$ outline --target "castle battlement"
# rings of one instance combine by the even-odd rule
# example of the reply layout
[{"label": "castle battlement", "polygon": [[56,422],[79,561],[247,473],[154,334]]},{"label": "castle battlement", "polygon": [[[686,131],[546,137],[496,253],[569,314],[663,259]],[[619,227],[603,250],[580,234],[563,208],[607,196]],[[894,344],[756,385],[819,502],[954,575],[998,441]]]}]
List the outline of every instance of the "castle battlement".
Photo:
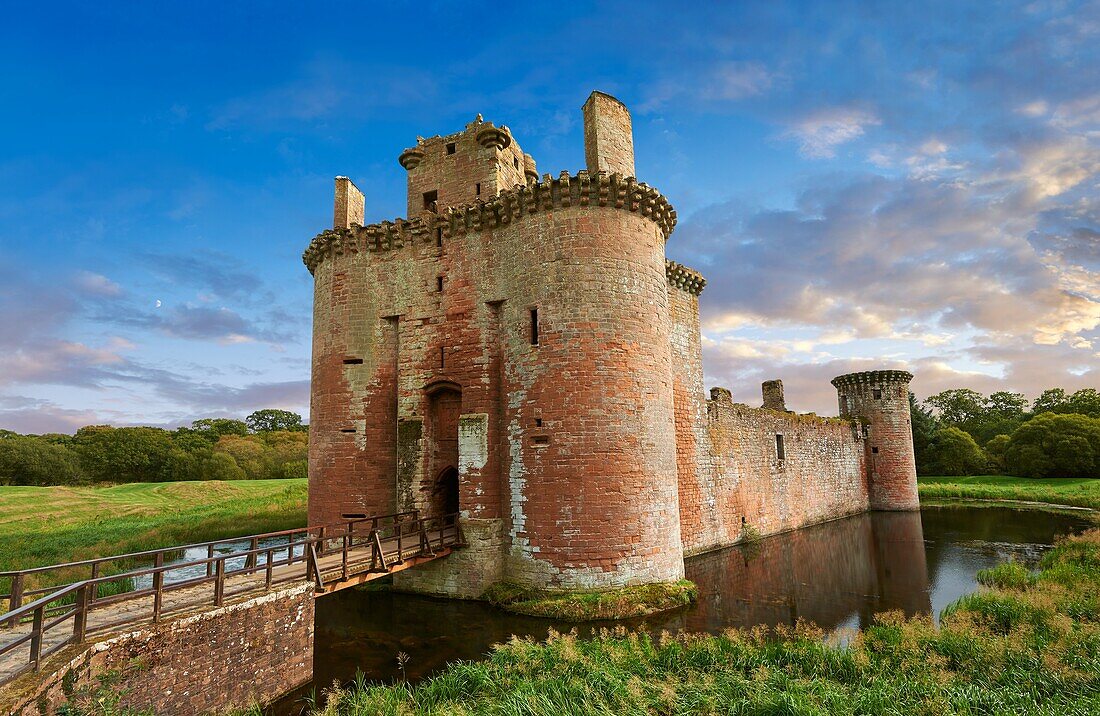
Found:
[{"label": "castle battlement", "polygon": [[700,273],[686,266],[671,260],[666,260],[666,276],[670,286],[683,290],[695,296],[699,296],[708,282]]},{"label": "castle battlement", "polygon": [[[439,212],[423,211],[415,218],[381,222],[370,225],[328,230],[315,237],[303,254],[303,261],[311,273],[327,256],[349,253],[361,253],[399,249],[417,242],[427,243],[483,231],[490,231],[533,214],[575,206],[608,207],[638,214],[655,221],[666,241],[676,225],[676,211],[658,190],[631,177],[599,171],[595,175],[581,169],[574,176],[564,170],[556,179],[545,173],[541,182],[534,182],[503,191],[492,199],[446,208]],[[702,290],[702,276],[676,263],[683,281]]]}]

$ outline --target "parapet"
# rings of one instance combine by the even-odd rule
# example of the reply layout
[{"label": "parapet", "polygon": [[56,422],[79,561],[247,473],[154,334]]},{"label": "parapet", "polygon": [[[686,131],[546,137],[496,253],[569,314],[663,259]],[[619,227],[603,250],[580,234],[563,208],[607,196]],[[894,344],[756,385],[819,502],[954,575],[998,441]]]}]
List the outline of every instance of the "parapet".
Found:
[{"label": "parapet", "polygon": [[666,277],[669,285],[678,288],[696,296],[701,294],[707,282],[705,278],[698,272],[688,267],[673,261],[666,259]]},{"label": "parapet", "polygon": [[835,388],[848,387],[857,388],[892,383],[908,383],[912,381],[913,374],[900,370],[874,370],[845,374],[832,379],[831,383]]},{"label": "parapet", "polygon": [[528,215],[560,208],[595,206],[612,208],[639,214],[654,221],[666,240],[676,225],[676,213],[666,198],[656,189],[631,177],[601,172],[593,175],[583,170],[574,175],[564,171],[556,180],[546,173],[541,181],[508,189],[488,201],[446,208],[437,214],[426,210],[413,219],[398,219],[365,226],[355,226],[323,232],[314,238],[303,254],[303,261],[311,273],[327,256],[348,253],[372,252],[396,249],[419,242],[426,243],[507,225]]}]

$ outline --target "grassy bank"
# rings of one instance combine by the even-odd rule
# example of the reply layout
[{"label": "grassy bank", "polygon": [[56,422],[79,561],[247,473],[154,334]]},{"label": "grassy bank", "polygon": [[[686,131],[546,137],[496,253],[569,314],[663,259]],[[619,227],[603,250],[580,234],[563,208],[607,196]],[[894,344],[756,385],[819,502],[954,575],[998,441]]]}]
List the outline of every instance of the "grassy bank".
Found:
[{"label": "grassy bank", "polygon": [[135,483],[102,488],[84,487],[0,487],[0,571],[24,568],[303,526],[306,518],[306,479],[216,482]]},{"label": "grassy bank", "polygon": [[493,584],[483,597],[503,609],[520,614],[571,621],[622,619],[661,612],[687,605],[696,599],[698,591],[693,582],[682,580],[673,583],[641,585],[603,591],[558,593],[533,590],[506,582]]},{"label": "grassy bank", "polygon": [[962,499],[1031,501],[1100,509],[1100,480],[1083,478],[1047,478],[1041,479],[1021,478],[997,475],[963,477],[918,477],[919,496],[923,499]]},{"label": "grassy bank", "polygon": [[1036,575],[1015,564],[981,573],[978,579],[989,586],[946,609],[940,630],[927,618],[909,620],[886,614],[844,648],[827,642],[816,629],[804,626],[771,634],[731,630],[720,636],[669,636],[657,639],[619,629],[585,641],[566,634],[542,643],[516,639],[497,648],[485,661],[453,665],[437,677],[414,686],[361,686],[332,693],[323,714],[357,716],[371,714],[791,714],[1100,714],[1100,530],[1066,541],[1046,555]]}]

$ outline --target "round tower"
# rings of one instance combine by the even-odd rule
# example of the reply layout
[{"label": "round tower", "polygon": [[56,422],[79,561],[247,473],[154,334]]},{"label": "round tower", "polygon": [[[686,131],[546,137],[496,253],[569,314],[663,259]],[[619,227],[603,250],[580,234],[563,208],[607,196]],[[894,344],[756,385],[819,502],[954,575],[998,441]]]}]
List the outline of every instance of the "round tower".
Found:
[{"label": "round tower", "polygon": [[866,445],[870,508],[874,510],[919,510],[915,463],[908,393],[912,374],[905,371],[879,370],[846,374],[834,378],[831,382],[838,392],[841,417],[861,418],[869,424]]}]

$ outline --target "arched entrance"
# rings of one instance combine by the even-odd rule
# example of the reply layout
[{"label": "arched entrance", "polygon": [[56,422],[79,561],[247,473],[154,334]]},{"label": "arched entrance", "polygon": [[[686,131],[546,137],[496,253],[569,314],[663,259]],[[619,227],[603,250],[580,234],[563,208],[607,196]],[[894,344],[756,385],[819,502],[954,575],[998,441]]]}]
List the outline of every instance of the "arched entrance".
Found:
[{"label": "arched entrance", "polygon": [[459,511],[458,432],[461,409],[461,390],[451,382],[431,388],[428,398],[428,474],[430,482],[424,486],[428,512],[434,514],[447,514]]}]

